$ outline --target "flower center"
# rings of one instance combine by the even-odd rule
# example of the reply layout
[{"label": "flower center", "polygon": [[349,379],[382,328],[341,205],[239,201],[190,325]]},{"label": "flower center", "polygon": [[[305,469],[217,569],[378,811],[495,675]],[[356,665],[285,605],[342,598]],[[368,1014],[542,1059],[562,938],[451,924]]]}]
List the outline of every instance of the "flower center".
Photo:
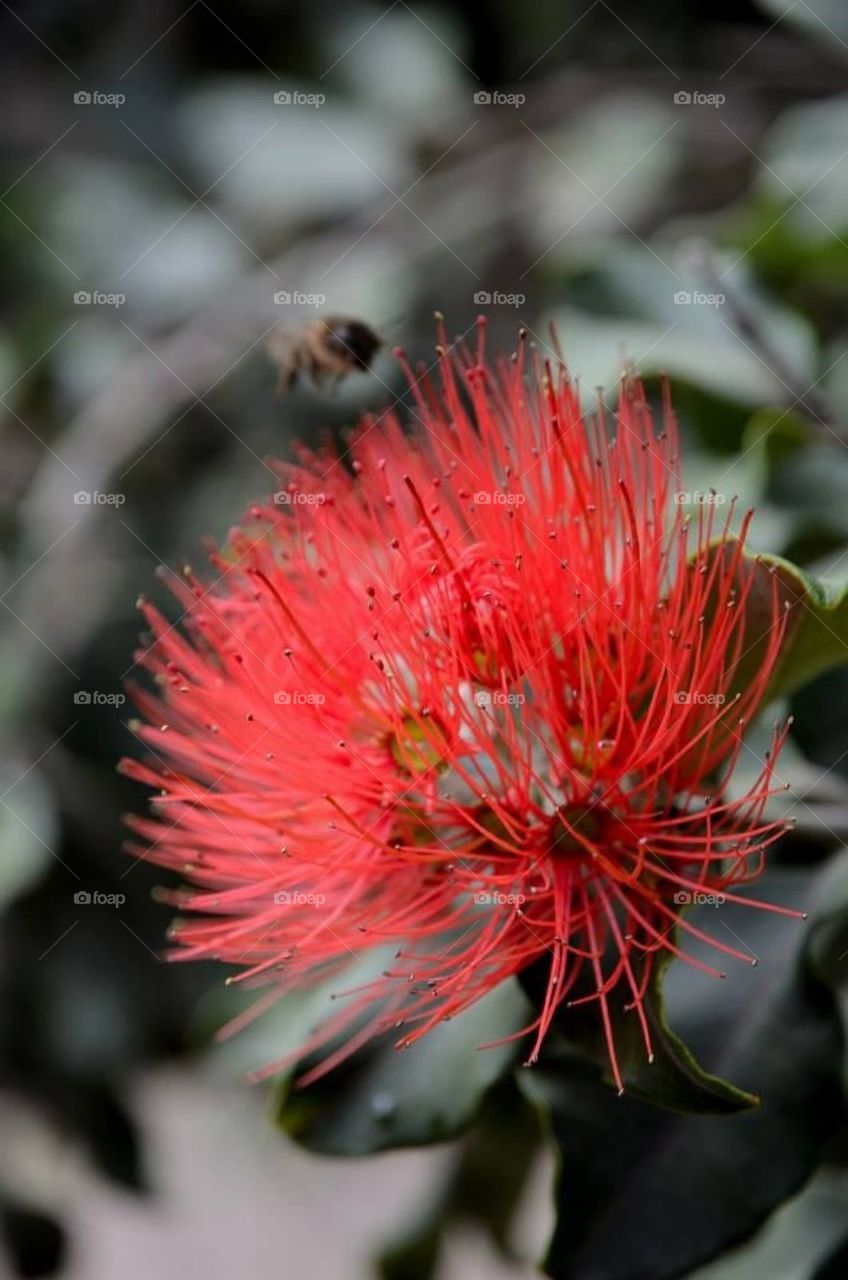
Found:
[{"label": "flower center", "polygon": [[444,748],[440,749],[434,741],[435,733],[428,734],[420,721],[409,715],[403,718],[401,730],[391,731],[387,738],[387,744],[394,762],[406,773],[413,776],[421,775],[440,764],[444,754]]},{"label": "flower center", "polygon": [[591,846],[600,838],[603,828],[603,817],[598,803],[593,804],[571,805],[561,807],[552,820],[550,851],[555,855],[564,855],[583,854],[591,852]]}]

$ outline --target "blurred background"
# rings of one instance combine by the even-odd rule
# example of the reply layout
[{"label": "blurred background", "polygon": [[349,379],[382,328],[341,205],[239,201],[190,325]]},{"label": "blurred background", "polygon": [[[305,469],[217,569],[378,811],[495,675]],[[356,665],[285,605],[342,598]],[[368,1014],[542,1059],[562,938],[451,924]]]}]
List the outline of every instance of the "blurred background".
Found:
[{"label": "blurred background", "polygon": [[[243,1068],[262,1061],[262,1044],[213,1048],[210,1034],[227,1014],[220,970],[160,963],[169,912],[150,896],[166,875],[123,854],[122,814],[145,801],[114,769],[120,756],[139,752],[124,684],[135,676],[138,594],[167,599],[161,578],[202,559],[202,539],[222,540],[248,503],[275,484],[265,459],[289,454],[293,439],[339,438],[363,411],[406,401],[392,346],[430,363],[435,308],[457,336],[486,314],[493,346],[510,349],[522,324],[546,354],[551,319],[587,397],[611,391],[623,366],[670,376],[688,447],[688,489],[757,503],[754,544],[837,575],[848,563],[848,9],[836,0],[528,4],[491,0],[420,4],[268,0],[96,5],[87,0],[0,0],[0,101],[3,105],[0,533],[0,910],[0,1195],[3,1235],[0,1274],[91,1280],[304,1276],[366,1280],[378,1255],[428,1199],[453,1154],[446,1147],[339,1162],[305,1153],[270,1125],[266,1091],[243,1083]],[[784,857],[786,875],[831,853],[848,827],[848,675],[823,677],[796,700],[797,726],[787,776],[800,834]],[[808,1280],[845,1223],[845,1176],[836,1160],[746,1248],[698,1273],[699,1280]],[[322,312],[346,312],[372,323],[386,343],[370,375],[352,374],[333,395],[304,386],[281,401],[265,343],[275,326],[295,330]],[[548,1165],[538,1158],[503,1250],[461,1213],[445,1237],[439,1280],[530,1276],[550,1223]]]}]

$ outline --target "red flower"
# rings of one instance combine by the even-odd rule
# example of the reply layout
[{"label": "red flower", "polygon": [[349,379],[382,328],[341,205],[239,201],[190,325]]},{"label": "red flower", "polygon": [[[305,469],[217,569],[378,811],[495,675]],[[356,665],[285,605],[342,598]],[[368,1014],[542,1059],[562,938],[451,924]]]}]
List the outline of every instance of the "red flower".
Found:
[{"label": "red flower", "polygon": [[[481,322],[476,357],[439,351],[440,389],[409,372],[420,431],[408,439],[392,413],[364,421],[348,457],[305,455],[300,466],[280,466],[283,486],[212,559],[219,576],[204,586],[188,572],[175,590],[186,611],[186,634],[143,605],[155,639],[139,656],[161,686],[158,696],[139,694],[153,764],[125,763],[127,773],[157,788],[153,820],[135,820],[140,855],[181,872],[192,886],[170,896],[190,916],[174,927],[178,955],[238,964],[241,980],[271,984],[267,1003],[289,988],[336,973],[368,948],[400,946],[392,971],[340,1003],[306,1049],[343,1039],[321,1071],[372,1035],[401,1024],[405,1045],[540,958],[548,967],[547,997],[531,1028],[533,1062],[555,1014],[587,979],[606,1035],[613,1075],[621,1087],[611,1015],[612,1003],[632,1005],[651,1054],[644,997],[657,959],[701,931],[680,909],[697,894],[724,895],[756,876],[784,825],[764,818],[781,731],[753,789],[741,799],[725,799],[723,785],[741,753],[740,726],[757,710],[778,655],[783,629],[775,583],[767,637],[746,634],[745,607],[756,570],[729,532],[733,506],[702,505],[693,523],[673,501],[680,491],[676,429],[668,406],[659,432],[637,381],[623,385],[613,421],[584,417],[563,369],[524,359],[485,363]],[[731,692],[742,657],[758,641],[764,653],[748,687]],[[717,950],[748,960],[722,940],[709,939]]]}]

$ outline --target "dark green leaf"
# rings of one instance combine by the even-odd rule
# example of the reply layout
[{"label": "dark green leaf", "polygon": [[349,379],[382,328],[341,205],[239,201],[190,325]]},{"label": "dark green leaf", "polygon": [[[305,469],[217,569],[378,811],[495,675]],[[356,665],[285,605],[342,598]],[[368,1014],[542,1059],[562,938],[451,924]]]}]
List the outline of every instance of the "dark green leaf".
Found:
[{"label": "dark green leaf", "polygon": [[515,982],[508,981],[456,1018],[435,1028],[407,1050],[397,1050],[385,1043],[352,1059],[303,1090],[295,1082],[299,1071],[280,1085],[275,1106],[277,1120],[287,1133],[309,1149],[326,1154],[360,1155],[401,1146],[422,1145],[446,1140],[460,1134],[474,1119],[485,1091],[509,1068],[517,1051],[515,1043],[491,1049],[476,1048],[518,1030],[527,1019],[527,1007]]},{"label": "dark green leaf", "polygon": [[818,895],[825,905],[801,937],[794,958],[779,945],[757,979],[758,986],[773,971],[773,989],[755,1006],[744,1000],[735,1029],[725,1028],[720,1069],[762,1096],[761,1106],[744,1114],[717,1118],[672,1115],[627,1096],[618,1099],[586,1064],[522,1073],[521,1084],[545,1108],[559,1161],[557,1225],[546,1264],[548,1275],[566,1280],[676,1280],[751,1234],[774,1208],[799,1188],[812,1172],[842,1113],[842,1028],[835,994],[830,984],[840,929],[848,925],[848,857],[844,856],[827,873]]},{"label": "dark green leaf", "polygon": [[780,602],[789,610],[789,622],[781,656],[767,690],[766,700],[770,701],[788,695],[819,674],[848,660],[848,589],[844,583],[810,580],[799,568],[777,556],[759,556],[758,562],[761,581],[752,593],[750,605],[753,650],[749,650],[748,658],[756,661],[763,645],[770,615],[770,579],[773,571],[778,577]]},{"label": "dark green leaf", "polygon": [[[617,1056],[626,1094],[675,1111],[697,1114],[727,1114],[757,1106],[757,1097],[704,1070],[681,1039],[668,1025],[662,993],[664,964],[657,963],[644,1004],[654,1055],[653,1062],[649,1061],[636,1013],[626,1009],[626,997],[613,995],[608,999]],[[598,1067],[608,1085],[613,1084],[610,1060],[598,1010],[594,1004],[577,1008],[563,1008],[557,1016],[555,1035],[549,1038],[543,1058],[543,1066],[553,1066],[557,1061],[568,1062],[581,1054]],[[526,989],[537,997],[545,981],[544,965],[525,978]]]},{"label": "dark green leaf", "polygon": [[485,1097],[478,1120],[465,1142],[448,1194],[454,1215],[469,1218],[483,1227],[500,1253],[511,1257],[510,1239],[513,1220],[540,1144],[540,1129],[538,1115],[517,1087],[513,1077],[505,1077],[494,1085]]},{"label": "dark green leaf", "polygon": [[[745,551],[748,565],[753,565],[754,578],[746,600],[746,647],[736,666],[728,694],[746,689],[761,668],[768,643],[774,632],[775,591],[779,612],[788,616],[780,655],[763,698],[764,704],[788,695],[821,673],[848,660],[848,587],[843,583],[810,580],[800,568],[781,557]],[[733,544],[727,543],[712,552],[728,559],[734,554]]]}]

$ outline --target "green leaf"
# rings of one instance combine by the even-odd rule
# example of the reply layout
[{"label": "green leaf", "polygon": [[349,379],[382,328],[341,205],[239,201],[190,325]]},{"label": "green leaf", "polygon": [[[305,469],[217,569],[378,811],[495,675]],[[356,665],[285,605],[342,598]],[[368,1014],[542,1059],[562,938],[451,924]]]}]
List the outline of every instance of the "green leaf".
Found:
[{"label": "green leaf", "polygon": [[788,595],[796,594],[792,607],[795,619],[782,657],[769,688],[769,698],[787,695],[817,675],[848,660],[848,589],[845,584],[827,580],[813,582],[788,562],[781,560],[779,571]]},{"label": "green leaf", "polygon": [[646,1001],[645,1009],[654,1051],[654,1060],[651,1064],[646,1058],[641,1035],[635,1025],[635,1018],[630,1014],[630,1045],[627,1067],[623,1074],[626,1092],[636,1098],[683,1113],[708,1114],[729,1114],[758,1106],[758,1097],[703,1069],[685,1043],[670,1027],[666,1019],[662,994],[658,982],[655,990]]},{"label": "green leaf", "polygon": [[384,1042],[367,1052],[359,1054],[303,1090],[295,1082],[300,1069],[279,1086],[275,1102],[276,1120],[289,1135],[312,1151],[338,1155],[361,1155],[397,1147],[423,1145],[453,1138],[465,1130],[476,1115],[485,1091],[511,1066],[517,1051],[515,1042],[488,1050],[477,1047],[515,1032],[527,1021],[527,1007],[516,983],[510,979],[457,1017],[436,1027],[409,1048],[401,1051]]},{"label": "green leaf", "polygon": [[[761,666],[773,626],[773,584],[776,579],[778,605],[788,616],[781,652],[764,697],[764,704],[788,695],[818,675],[848,660],[848,586],[828,580],[813,581],[798,567],[782,557],[746,552],[746,560],[754,565],[755,578],[746,603],[746,648],[735,671],[731,692],[747,686]],[[732,552],[728,543],[718,552],[728,557]]]},{"label": "green leaf", "polygon": [[[692,1114],[729,1114],[757,1106],[758,1097],[703,1069],[687,1046],[668,1024],[662,990],[663,977],[669,954],[657,962],[643,1003],[653,1048],[653,1061],[649,1061],[639,1022],[624,996],[613,992],[608,999],[612,1030],[625,1094],[673,1111]],[[591,1062],[608,1087],[613,1084],[609,1053],[596,1004],[560,1009],[542,1054],[542,1068],[569,1071],[574,1064],[586,1068]],[[522,978],[525,988],[538,1005],[546,983],[546,971],[543,963]]]},{"label": "green leaf", "polygon": [[[718,1067],[762,1095],[761,1107],[722,1118],[671,1114],[630,1097],[616,1098],[587,1066],[522,1072],[519,1083],[544,1111],[558,1160],[557,1223],[545,1266],[550,1277],[575,1280],[677,1280],[751,1234],[772,1210],[807,1180],[842,1115],[842,1028],[830,965],[837,947],[836,922],[848,930],[848,855],[843,855],[822,879],[817,894],[826,905],[800,934],[795,956],[787,961],[786,920],[767,917],[772,936],[769,948],[757,946],[763,963],[750,979],[761,998],[735,1001],[735,1026],[727,1020],[709,1028],[708,1040],[725,1045]],[[721,916],[744,930],[727,905]]]},{"label": "green leaf", "polygon": [[[830,1253],[844,1234],[848,1203],[839,1175],[824,1162],[802,1189],[776,1212],[751,1239],[691,1274],[686,1280],[776,1280],[826,1280],[814,1270]],[[845,1280],[848,1268],[831,1273],[827,1280]]]}]

